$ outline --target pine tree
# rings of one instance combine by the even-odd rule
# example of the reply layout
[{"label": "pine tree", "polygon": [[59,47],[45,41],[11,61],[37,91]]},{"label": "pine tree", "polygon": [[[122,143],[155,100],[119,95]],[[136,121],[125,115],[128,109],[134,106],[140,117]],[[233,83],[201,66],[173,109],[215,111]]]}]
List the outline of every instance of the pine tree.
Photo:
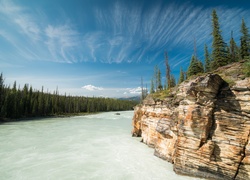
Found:
[{"label": "pine tree", "polygon": [[195,75],[199,73],[203,73],[204,71],[202,62],[200,61],[193,55],[191,59],[191,60],[190,64],[188,68],[187,75],[189,77],[193,75]]},{"label": "pine tree", "polygon": [[223,40],[221,33],[218,17],[216,11],[217,10],[213,10],[212,15],[212,25],[213,29],[212,34],[213,38],[212,47],[213,48],[212,55],[212,59],[211,66],[213,70],[218,68],[219,67],[223,66],[229,63],[227,58],[226,45]]},{"label": "pine tree", "polygon": [[159,68],[157,74],[157,79],[158,85],[157,89],[161,91],[163,88],[161,80],[161,72]]},{"label": "pine tree", "polygon": [[167,80],[165,78],[165,81],[163,89],[166,90],[167,90]]},{"label": "pine tree", "polygon": [[14,81],[13,87],[11,93],[11,106],[10,110],[11,108],[10,112],[11,110],[11,116],[9,117],[14,118],[18,117],[17,116],[17,94],[16,81]]},{"label": "pine tree", "polygon": [[195,75],[196,72],[195,67],[196,69],[195,65],[196,67],[196,61],[195,56],[192,56],[189,67],[188,66],[187,75],[189,78],[190,76]]},{"label": "pine tree", "polygon": [[174,75],[172,73],[171,78],[171,82],[170,80],[171,84],[170,82],[170,87],[175,87],[176,85],[176,81]]},{"label": "pine tree", "polygon": [[146,98],[148,94],[148,90],[147,85],[146,83],[146,87],[144,92],[145,96]]},{"label": "pine tree", "polygon": [[196,59],[197,67],[197,73],[196,74],[200,73],[204,73],[204,68],[202,62],[200,60]]},{"label": "pine tree", "polygon": [[180,69],[180,73],[179,77],[178,84],[182,83],[185,79],[185,76],[183,71],[181,67]]},{"label": "pine tree", "polygon": [[235,41],[234,40],[233,36],[233,32],[231,32],[231,36],[229,50],[229,54],[230,62],[236,62],[239,60],[238,51],[237,53],[238,49],[238,48]]},{"label": "pine tree", "polygon": [[169,63],[168,56],[167,52],[165,52],[165,58],[166,70],[166,74],[167,86],[168,90],[171,86],[171,71]]},{"label": "pine tree", "polygon": [[209,54],[207,45],[205,44],[204,50],[205,54],[204,52],[205,62],[205,72],[209,72],[210,70],[210,63],[211,65],[210,59],[210,55]]},{"label": "pine tree", "polygon": [[2,73],[1,72],[0,79],[0,105],[1,107],[3,103],[4,93],[4,82]]},{"label": "pine tree", "polygon": [[154,83],[153,79],[151,79],[151,83],[150,94],[156,93],[155,92],[154,87]]},{"label": "pine tree", "polygon": [[146,96],[144,87],[143,83],[143,79],[141,76],[141,103],[145,98]]},{"label": "pine tree", "polygon": [[0,79],[0,118],[4,116],[3,114],[4,108],[3,109],[4,103],[4,98],[5,94],[4,93],[4,81],[2,73],[1,72]]},{"label": "pine tree", "polygon": [[155,86],[157,92],[158,90],[159,82],[158,79],[159,81],[158,77],[158,73],[159,69],[157,65],[154,67],[154,74]]},{"label": "pine tree", "polygon": [[241,44],[240,49],[241,58],[243,59],[248,57],[250,54],[250,46],[249,48],[250,44],[250,37],[248,32],[248,28],[247,28],[245,23],[244,20],[245,19],[242,19],[241,30],[242,35],[240,39]]}]

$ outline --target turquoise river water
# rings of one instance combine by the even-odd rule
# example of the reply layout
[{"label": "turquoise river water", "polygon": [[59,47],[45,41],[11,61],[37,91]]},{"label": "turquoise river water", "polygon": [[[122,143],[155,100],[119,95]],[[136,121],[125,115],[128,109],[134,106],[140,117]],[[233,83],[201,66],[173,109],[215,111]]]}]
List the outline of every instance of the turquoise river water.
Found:
[{"label": "turquoise river water", "polygon": [[61,180],[65,179],[70,180],[88,179],[99,180],[162,180],[185,180],[193,178],[176,175],[171,164],[158,158],[153,155],[154,150],[141,143],[139,138],[135,138],[131,137],[131,121],[133,113],[132,111],[121,112],[121,115],[117,115],[113,112],[103,113],[92,115],[62,118],[52,118],[38,119],[0,124],[0,179],[3,180],[55,180]]}]

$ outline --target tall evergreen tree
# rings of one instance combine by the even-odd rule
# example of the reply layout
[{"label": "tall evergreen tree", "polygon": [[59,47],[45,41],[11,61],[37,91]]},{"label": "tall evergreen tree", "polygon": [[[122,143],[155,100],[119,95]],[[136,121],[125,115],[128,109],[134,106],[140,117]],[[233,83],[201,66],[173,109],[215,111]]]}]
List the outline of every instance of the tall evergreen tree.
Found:
[{"label": "tall evergreen tree", "polygon": [[209,72],[210,70],[210,64],[211,66],[210,58],[210,54],[209,54],[207,45],[205,43],[204,50],[205,64],[205,72]]},{"label": "tall evergreen tree", "polygon": [[249,56],[250,54],[250,38],[249,34],[248,29],[244,21],[244,19],[242,19],[241,30],[242,35],[240,39],[241,44],[240,49],[241,58],[243,59]]},{"label": "tall evergreen tree", "polygon": [[217,69],[217,68],[225,65],[229,63],[227,57],[226,45],[224,41],[223,40],[221,33],[218,16],[217,15],[216,10],[213,10],[212,15],[212,26],[213,30],[212,33],[213,38],[212,47],[213,48],[212,53],[212,61],[211,65],[212,69]]},{"label": "tall evergreen tree", "polygon": [[167,90],[167,80],[165,79],[164,85],[163,89],[166,90]]},{"label": "tall evergreen tree", "polygon": [[4,95],[5,97],[4,90],[4,82],[3,75],[1,72],[0,79],[0,118],[4,116],[3,115],[4,107],[3,108],[4,104]]},{"label": "tall evergreen tree", "polygon": [[141,103],[143,99],[144,100],[146,96],[145,91],[146,93],[146,91],[143,84],[143,79],[141,76]]},{"label": "tall evergreen tree", "polygon": [[171,86],[171,71],[169,63],[168,56],[167,52],[165,52],[165,58],[166,70],[166,74],[167,86],[168,90]]},{"label": "tall evergreen tree", "polygon": [[4,81],[2,73],[0,75],[0,106],[1,106],[3,102],[3,99],[4,95],[3,97],[4,89]]},{"label": "tall evergreen tree", "polygon": [[150,94],[155,93],[154,83],[153,79],[151,79],[151,83]]},{"label": "tall evergreen tree", "polygon": [[204,73],[204,69],[203,64],[200,60],[196,59],[197,67],[197,74],[200,73]]},{"label": "tall evergreen tree", "polygon": [[161,72],[159,68],[157,74],[157,79],[158,85],[157,89],[161,91],[163,88],[161,80]]},{"label": "tall evergreen tree", "polygon": [[181,67],[180,69],[180,73],[179,77],[178,84],[182,83],[185,79],[185,75]]},{"label": "tall evergreen tree", "polygon": [[191,60],[190,64],[188,68],[187,75],[189,77],[193,75],[195,75],[199,73],[203,73],[204,71],[203,65],[201,61],[200,61],[193,55],[191,59]]},{"label": "tall evergreen tree", "polygon": [[187,75],[189,77],[196,74],[196,60],[195,56],[192,56],[189,67],[188,66]]},{"label": "tall evergreen tree", "polygon": [[159,69],[157,65],[154,67],[154,75],[155,85],[156,91],[158,91],[159,81],[158,77]]},{"label": "tall evergreen tree", "polygon": [[175,87],[176,85],[176,80],[173,74],[171,74],[171,80],[170,87]]},{"label": "tall evergreen tree", "polygon": [[233,32],[231,32],[231,36],[229,50],[229,54],[230,62],[237,62],[239,60],[238,49],[238,48],[235,41],[234,40],[233,36]]}]

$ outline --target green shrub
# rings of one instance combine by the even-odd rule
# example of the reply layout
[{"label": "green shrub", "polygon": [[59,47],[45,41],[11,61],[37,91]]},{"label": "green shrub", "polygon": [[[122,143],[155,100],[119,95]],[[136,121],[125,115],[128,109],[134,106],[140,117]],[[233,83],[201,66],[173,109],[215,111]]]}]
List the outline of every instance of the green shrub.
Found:
[{"label": "green shrub", "polygon": [[247,76],[245,77],[250,77],[250,60],[249,60],[245,62],[244,67],[244,74]]},{"label": "green shrub", "polygon": [[168,89],[169,90],[164,90],[156,92],[152,94],[153,99],[158,99],[162,100],[169,96],[171,91]]}]

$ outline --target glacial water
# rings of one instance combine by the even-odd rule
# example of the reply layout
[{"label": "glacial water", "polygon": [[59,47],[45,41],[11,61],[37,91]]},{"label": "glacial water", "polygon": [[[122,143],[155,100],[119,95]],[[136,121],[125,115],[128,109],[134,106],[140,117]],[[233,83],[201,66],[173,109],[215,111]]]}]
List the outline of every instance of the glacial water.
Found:
[{"label": "glacial water", "polygon": [[154,150],[141,143],[139,138],[131,138],[131,121],[133,113],[131,110],[117,115],[113,112],[84,116],[64,118],[49,118],[7,123],[0,125],[0,180],[56,180],[60,179],[75,180],[83,179],[104,180],[158,180],[195,179],[177,175],[173,172],[171,164],[158,158],[153,155]]}]

